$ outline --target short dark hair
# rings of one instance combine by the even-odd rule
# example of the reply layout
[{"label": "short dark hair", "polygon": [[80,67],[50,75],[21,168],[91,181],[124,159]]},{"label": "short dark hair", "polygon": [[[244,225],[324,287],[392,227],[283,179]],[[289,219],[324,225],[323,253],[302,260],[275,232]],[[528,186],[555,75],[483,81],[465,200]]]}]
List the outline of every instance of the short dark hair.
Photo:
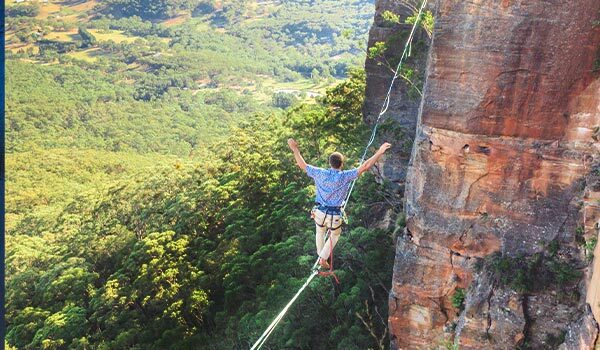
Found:
[{"label": "short dark hair", "polygon": [[329,163],[332,168],[338,169],[342,167],[344,161],[344,157],[341,153],[337,152],[333,152],[329,157]]}]

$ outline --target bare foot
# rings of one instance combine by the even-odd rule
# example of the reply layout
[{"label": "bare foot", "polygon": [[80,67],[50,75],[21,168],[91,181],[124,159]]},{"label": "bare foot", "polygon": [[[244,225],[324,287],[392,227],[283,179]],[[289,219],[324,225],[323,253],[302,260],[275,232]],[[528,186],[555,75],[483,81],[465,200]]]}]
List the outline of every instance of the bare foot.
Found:
[{"label": "bare foot", "polygon": [[330,269],[330,266],[326,259],[320,258],[319,257],[319,262],[318,262],[320,266],[326,269]]}]

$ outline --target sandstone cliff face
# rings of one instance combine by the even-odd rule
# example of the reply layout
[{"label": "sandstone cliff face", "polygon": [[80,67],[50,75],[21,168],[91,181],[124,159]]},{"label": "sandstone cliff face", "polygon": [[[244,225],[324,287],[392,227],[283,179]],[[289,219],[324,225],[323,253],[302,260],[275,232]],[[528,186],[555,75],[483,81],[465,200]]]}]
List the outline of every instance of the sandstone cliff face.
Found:
[{"label": "sandstone cliff face", "polygon": [[[590,264],[592,238],[598,238],[600,184],[600,145],[598,141],[600,122],[600,0],[555,1],[480,1],[438,0],[435,5],[436,22],[426,74],[426,81],[413,149],[406,179],[405,208],[407,223],[405,234],[398,238],[392,290],[390,295],[389,320],[392,349],[425,349],[455,343],[462,349],[556,349],[592,349],[597,341],[600,315],[600,249],[596,247],[596,261]],[[452,298],[460,287],[465,290],[465,299],[455,298],[453,307]],[[405,118],[399,117],[399,121],[410,127]],[[377,88],[371,94],[386,93]],[[406,115],[415,111],[406,107]]]}]

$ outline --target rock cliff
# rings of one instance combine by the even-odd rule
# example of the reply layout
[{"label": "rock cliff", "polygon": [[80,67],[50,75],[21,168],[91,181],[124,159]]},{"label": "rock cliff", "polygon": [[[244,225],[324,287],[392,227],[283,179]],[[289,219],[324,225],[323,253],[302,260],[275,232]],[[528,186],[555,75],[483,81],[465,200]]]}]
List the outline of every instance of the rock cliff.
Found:
[{"label": "rock cliff", "polygon": [[[377,0],[374,21],[369,33],[368,47],[372,48],[378,43],[385,43],[386,49],[383,57],[366,58],[365,67],[367,77],[365,102],[363,110],[366,123],[371,124],[377,119],[391,80],[398,60],[401,55],[411,26],[403,22],[413,12],[397,0]],[[383,127],[379,129],[380,138],[387,140],[401,140],[401,142],[394,142],[393,149],[394,156],[388,158],[383,169],[379,169],[389,181],[397,185],[397,190],[402,192],[416,128],[420,97],[416,90],[409,94],[411,87],[406,81],[400,78],[396,82],[391,92],[390,104],[387,112],[384,116]],[[415,82],[423,79],[428,48],[430,41],[425,33],[420,32],[415,36],[412,53],[405,65],[411,69]],[[386,22],[382,14],[387,11],[399,15],[402,22],[399,26]]]},{"label": "rock cliff", "polygon": [[[401,152],[390,158],[389,175],[401,181],[406,173],[405,205],[406,229],[398,239],[389,309],[389,327],[393,349],[427,349],[455,344],[462,349],[592,349],[598,345],[598,322],[600,318],[600,249],[597,244],[600,213],[600,3],[596,0],[547,1],[462,1],[438,0],[434,3],[435,27],[428,58],[422,102],[418,114],[411,102],[396,102],[391,113],[404,131],[417,127],[409,163],[406,168],[406,155]],[[367,122],[375,112],[376,97],[386,94],[381,87],[380,70],[367,60],[367,100],[365,111]],[[391,2],[378,0],[376,18],[370,42],[386,40],[389,31],[381,30],[378,19]],[[407,101],[404,86],[394,89],[398,100]]]}]

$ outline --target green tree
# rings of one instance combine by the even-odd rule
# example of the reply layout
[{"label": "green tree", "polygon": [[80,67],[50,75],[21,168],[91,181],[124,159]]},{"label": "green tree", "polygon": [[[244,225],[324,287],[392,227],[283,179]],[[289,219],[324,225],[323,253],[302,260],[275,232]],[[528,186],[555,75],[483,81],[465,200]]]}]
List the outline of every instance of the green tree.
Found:
[{"label": "green tree", "polygon": [[40,11],[40,7],[39,3],[35,2],[30,2],[32,3],[18,4],[6,7],[5,12],[6,17],[18,17],[22,16],[29,17],[35,17],[39,15]]},{"label": "green tree", "polygon": [[315,84],[319,83],[321,79],[321,73],[315,67],[311,72],[311,78]]},{"label": "green tree", "polygon": [[82,307],[71,305],[66,305],[63,309],[49,316],[44,322],[44,326],[36,331],[32,343],[27,347],[49,349],[61,349],[65,348],[75,340],[86,334],[88,329],[88,323],[86,317],[86,310]]},{"label": "green tree", "polygon": [[81,47],[84,48],[88,48],[97,45],[97,40],[94,35],[90,33],[87,29],[81,26],[78,29],[78,34],[81,38],[82,40]]},{"label": "green tree", "polygon": [[272,102],[273,106],[276,107],[280,108],[285,109],[291,106],[295,103],[296,103],[298,99],[292,94],[283,92],[279,92],[274,94],[273,93]]},{"label": "green tree", "polygon": [[[88,158],[103,158],[104,152],[31,153],[28,157],[62,159],[48,169],[86,176],[83,168],[95,173],[97,167],[107,174],[127,174],[98,188],[77,191],[71,200],[60,204],[57,212],[43,220],[32,220],[13,203],[13,215],[25,215],[7,241],[7,315],[11,345],[22,344],[35,348],[161,349],[168,348],[194,348],[199,343],[215,349],[245,348],[254,341],[303,282],[314,260],[314,225],[307,216],[315,192],[309,178],[297,168],[285,141],[291,135],[298,139],[308,162],[324,166],[328,152],[337,148],[349,156],[348,167],[360,156],[368,130],[363,124],[360,111],[364,94],[364,72],[354,71],[348,80],[330,90],[314,105],[298,105],[286,112],[250,113],[217,143],[198,155],[202,163],[174,162],[169,158],[155,168],[132,156],[119,159],[116,153],[110,153],[115,161],[92,161]],[[374,229],[373,212],[391,211],[389,185],[367,174],[359,180],[348,211],[352,221],[335,251],[335,266],[343,284],[336,286],[328,279],[318,278],[276,331],[282,336],[268,340],[273,348],[297,347],[304,349],[342,346],[349,349],[376,348],[385,337],[386,306],[393,258],[392,230]],[[22,113],[13,123],[26,128],[29,114],[54,116],[55,108],[67,109],[85,121],[69,120],[80,131],[101,116],[117,124],[125,118],[110,119],[111,113],[125,113],[130,117],[158,112],[177,115],[171,121],[174,128],[181,127],[181,137],[188,137],[198,119],[187,120],[182,108],[192,114],[197,108],[221,118],[225,108],[239,112],[252,109],[233,94],[187,94],[170,90],[152,103],[131,101],[132,88],[115,92],[110,80],[91,83],[86,70],[51,68],[31,71],[40,85],[52,87],[51,92],[70,86],[73,93],[48,96],[57,106]],[[134,124],[118,126],[95,123],[95,129],[122,141],[138,137],[142,144],[146,138],[125,132]],[[15,90],[12,100],[28,101],[31,96]],[[114,106],[124,99],[132,103],[123,112]],[[139,172],[128,173],[127,168],[139,160]],[[36,84],[25,80],[18,82],[36,92]],[[80,95],[86,97],[86,104],[67,97]],[[15,171],[26,168],[28,158],[22,159]],[[152,118],[146,118],[145,129],[152,130]],[[148,133],[156,140],[162,140],[160,133]],[[162,162],[161,158],[154,155],[148,159]],[[73,163],[62,163],[70,156]]]},{"label": "green tree", "polygon": [[11,344],[18,348],[26,348],[32,341],[37,331],[42,328],[47,317],[51,314],[50,312],[39,308],[29,307],[24,307],[12,320],[14,325],[6,335],[6,340]]}]

